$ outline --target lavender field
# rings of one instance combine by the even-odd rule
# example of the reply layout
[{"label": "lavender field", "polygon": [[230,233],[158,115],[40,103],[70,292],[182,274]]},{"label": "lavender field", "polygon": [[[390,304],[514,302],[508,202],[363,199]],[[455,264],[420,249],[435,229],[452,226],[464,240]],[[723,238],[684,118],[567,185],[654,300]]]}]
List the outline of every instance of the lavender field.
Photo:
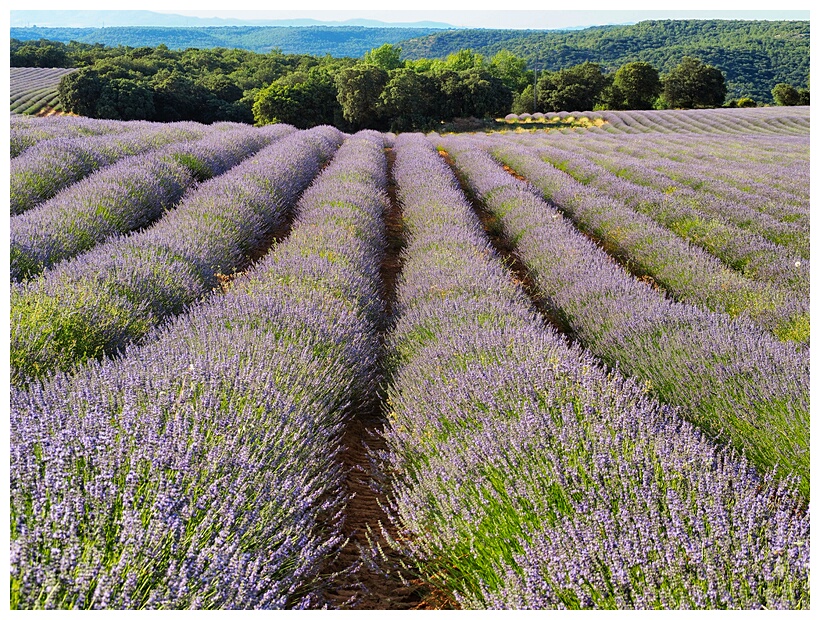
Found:
[{"label": "lavender field", "polygon": [[13,114],[36,115],[44,115],[50,112],[61,112],[58,94],[58,87],[61,77],[76,70],[71,68],[10,67],[10,109]]},{"label": "lavender field", "polygon": [[345,134],[334,128],[97,121],[80,118],[12,118],[11,187],[10,608],[211,609],[351,608],[390,609],[806,609],[810,608],[809,301],[809,107],[576,113],[508,120],[506,131],[470,134]]}]

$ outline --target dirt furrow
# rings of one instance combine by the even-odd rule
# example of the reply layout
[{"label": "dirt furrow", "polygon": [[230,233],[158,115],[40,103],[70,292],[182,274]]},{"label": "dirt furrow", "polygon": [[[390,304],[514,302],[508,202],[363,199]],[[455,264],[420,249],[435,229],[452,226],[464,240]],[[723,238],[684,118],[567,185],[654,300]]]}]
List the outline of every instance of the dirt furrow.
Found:
[{"label": "dirt furrow", "polygon": [[[420,609],[428,606],[419,585],[413,584],[407,575],[399,576],[397,556],[390,549],[381,532],[382,525],[393,538],[396,534],[381,506],[387,502],[376,481],[370,459],[370,451],[385,450],[385,445],[380,433],[385,422],[381,399],[375,399],[369,407],[354,412],[343,437],[344,452],[342,458],[347,474],[346,484],[349,491],[355,495],[346,507],[343,531],[348,540],[330,568],[331,573],[338,573],[333,586],[325,593],[329,606],[346,609]],[[396,282],[401,270],[401,250],[403,246],[403,222],[391,174],[394,157],[391,149],[386,149],[390,182],[388,187],[389,203],[385,213],[387,246],[381,266],[385,313],[381,328],[382,342],[391,321]],[[384,553],[384,557],[367,551],[376,542]]]}]

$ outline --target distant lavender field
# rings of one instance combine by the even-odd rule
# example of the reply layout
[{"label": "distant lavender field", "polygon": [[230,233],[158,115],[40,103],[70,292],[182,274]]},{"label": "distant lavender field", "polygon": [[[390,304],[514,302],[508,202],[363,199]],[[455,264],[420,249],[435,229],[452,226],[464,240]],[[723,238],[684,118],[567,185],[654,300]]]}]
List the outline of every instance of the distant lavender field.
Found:
[{"label": "distant lavender field", "polygon": [[10,67],[10,91],[11,113],[33,115],[49,110],[60,111],[57,89],[62,76],[77,70],[72,68],[46,68],[24,67]]},{"label": "distant lavender field", "polygon": [[[10,510],[11,608],[220,609],[355,607],[361,594],[411,588],[424,607],[475,609],[810,609],[809,107],[678,111],[564,112],[537,118],[508,118],[504,131],[474,134],[345,134],[332,127],[201,125],[12,117]],[[351,479],[363,476],[382,499],[368,514],[355,509]],[[350,428],[372,424],[351,450]]]}]

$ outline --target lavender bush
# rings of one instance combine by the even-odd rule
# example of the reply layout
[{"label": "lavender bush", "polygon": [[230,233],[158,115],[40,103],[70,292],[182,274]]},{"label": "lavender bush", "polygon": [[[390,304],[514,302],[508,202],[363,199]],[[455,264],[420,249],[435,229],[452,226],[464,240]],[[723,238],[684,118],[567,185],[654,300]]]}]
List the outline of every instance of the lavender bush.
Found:
[{"label": "lavender bush", "polygon": [[468,148],[463,154],[448,141],[473,190],[498,219],[506,236],[514,241],[517,254],[528,269],[538,289],[579,342],[592,353],[624,373],[646,382],[663,401],[678,406],[691,421],[741,450],[764,471],[777,467],[780,474],[800,476],[800,490],[809,497],[809,352],[778,340],[741,318],[737,319],[670,300],[629,275],[595,244],[577,231],[561,214],[531,192],[529,187],[508,175],[487,155]]},{"label": "lavender bush", "polygon": [[[338,458],[342,430],[351,405],[375,383],[374,353],[377,346],[378,266],[383,246],[385,163],[381,137],[371,131],[350,138],[300,202],[292,234],[247,279],[154,332],[141,347],[130,347],[122,358],[89,363],[70,376],[64,373],[12,393],[11,518],[12,608],[226,608],[235,609],[321,606],[328,565],[341,544],[341,510],[348,496]],[[318,266],[306,271],[299,263]]]},{"label": "lavender bush", "polygon": [[273,129],[233,131],[215,131],[199,141],[173,145],[161,151],[125,158],[66,188],[56,196],[35,208],[11,219],[11,280],[16,281],[41,273],[45,268],[85,251],[113,236],[147,226],[175,204],[196,179],[202,180],[221,174],[273,141],[294,131],[292,126],[274,124]]},{"label": "lavender bush", "polygon": [[547,328],[493,251],[450,171],[423,137],[404,134],[397,138],[395,173],[409,237],[397,292],[396,321],[386,341],[393,363],[388,398],[387,449],[381,455],[384,470],[392,473],[390,511],[400,535],[391,542],[424,579],[454,596],[463,607],[518,608],[739,608],[808,606],[808,510],[790,482],[777,483],[756,473],[741,456],[713,444],[672,409],[649,398],[645,387],[602,368],[597,361]]},{"label": "lavender bush", "polygon": [[227,274],[244,263],[248,254],[260,245],[266,234],[283,223],[290,207],[317,173],[322,162],[331,156],[342,140],[342,133],[325,126],[287,136],[223,175],[202,184],[156,224],[140,233],[111,240],[26,282],[11,286],[11,353],[12,381],[17,384],[55,369],[67,369],[80,360],[111,354],[140,337],[165,317],[175,314],[216,286],[218,273]]}]

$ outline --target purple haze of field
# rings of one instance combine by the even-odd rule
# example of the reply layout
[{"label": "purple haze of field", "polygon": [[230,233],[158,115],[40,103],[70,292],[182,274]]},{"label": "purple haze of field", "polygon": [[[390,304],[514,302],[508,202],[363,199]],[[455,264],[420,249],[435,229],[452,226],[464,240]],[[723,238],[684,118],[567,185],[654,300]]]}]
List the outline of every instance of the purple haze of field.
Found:
[{"label": "purple haze of field", "polygon": [[[12,607],[147,608],[277,608],[321,605],[317,595],[327,578],[324,569],[341,543],[340,512],[348,496],[337,457],[343,425],[351,405],[374,395],[380,314],[379,263],[384,247],[386,164],[379,133],[363,132],[347,139],[335,158],[300,200],[292,233],[252,274],[234,287],[152,333],[145,346],[130,347],[120,359],[89,363],[72,375],[60,373],[46,383],[12,391]],[[334,141],[337,133],[321,129]],[[291,139],[291,154],[300,141]]]},{"label": "purple haze of field", "polygon": [[[524,147],[503,140],[477,141],[469,147],[462,142],[462,150],[484,147],[491,150],[495,157],[528,179],[540,194],[567,213],[580,228],[596,236],[613,252],[626,258],[637,271],[649,274],[677,299],[736,316],[742,315],[787,340],[808,341],[808,332],[794,330],[794,325],[802,325],[809,313],[808,274],[799,257],[755,235],[744,235],[739,231],[722,245],[721,259],[676,234],[666,227],[692,213],[669,202],[653,210],[652,201],[658,197],[650,190],[613,177],[604,192],[575,180],[571,175],[542,160],[540,150]],[[562,167],[586,180],[598,172],[578,158],[560,151],[554,158]],[[628,201],[644,201],[640,211],[633,210],[621,197],[625,193]],[[746,265],[742,274],[730,267]],[[663,222],[656,222],[646,210]],[[499,180],[504,178],[499,169]]]},{"label": "purple haze of field", "polygon": [[[736,111],[723,109],[690,110],[636,111],[607,111],[590,114],[598,115],[609,123],[601,128],[591,128],[592,132],[621,133],[637,134],[642,133],[691,134],[723,134],[729,136],[756,134],[781,134],[785,132],[804,135],[809,130],[809,106],[789,108],[789,115],[785,117],[780,107],[749,109],[743,111],[743,118],[737,118]],[[575,115],[588,115],[591,113],[575,113]]]},{"label": "purple haze of field", "polygon": [[626,374],[649,382],[663,400],[679,407],[691,420],[714,434],[728,439],[764,470],[777,467],[782,474],[801,476],[800,489],[809,496],[809,353],[788,343],[782,343],[745,320],[731,320],[725,315],[670,300],[630,276],[548,204],[533,194],[531,187],[507,174],[489,155],[465,141],[459,149],[457,140],[447,144],[474,192],[499,219],[507,236],[516,240],[516,251],[541,293],[559,313],[580,343],[589,351]]},{"label": "purple haze of field", "polygon": [[183,122],[178,128],[160,123],[135,122],[131,131],[118,134],[71,138],[57,138],[36,144],[10,162],[10,209],[12,215],[17,215],[52,197],[63,188],[79,180],[100,168],[127,156],[136,154],[178,141],[196,139],[203,136],[205,127],[195,123]]},{"label": "purple haze of field", "polygon": [[137,234],[113,239],[59,265],[36,278],[11,286],[11,352],[12,380],[16,384],[58,369],[68,369],[80,360],[112,354],[170,315],[177,314],[216,286],[218,273],[228,274],[245,262],[247,254],[259,246],[266,234],[284,222],[288,210],[342,141],[342,133],[334,128],[324,126],[296,133],[280,140],[225,174],[202,184],[153,226]]},{"label": "purple haze of field", "polygon": [[103,120],[80,117],[56,116],[41,118],[27,116],[13,115],[10,120],[10,158],[16,157],[33,145],[43,141],[60,137],[67,138],[115,133],[121,133],[130,130],[131,124],[121,121]]},{"label": "purple haze of field", "polygon": [[742,457],[709,441],[674,410],[649,398],[643,386],[603,369],[596,360],[546,327],[495,255],[450,171],[423,137],[403,134],[397,138],[395,172],[409,239],[397,292],[396,321],[386,342],[393,367],[383,467],[393,473],[391,511],[401,537],[392,543],[433,585],[454,593],[463,607],[620,607],[625,608],[808,607],[809,513],[792,483],[759,476]]},{"label": "purple haze of field", "polygon": [[587,156],[614,172],[642,184],[648,184],[664,191],[694,191],[693,201],[727,200],[748,210],[762,214],[763,218],[742,219],[743,224],[759,224],[773,219],[807,232],[809,227],[809,197],[810,175],[808,129],[801,136],[760,136],[744,135],[718,140],[711,136],[703,136],[695,140],[669,135],[659,139],[657,135],[628,136],[597,135],[594,140],[577,140],[557,135],[548,144],[574,152],[586,152]]},{"label": "purple haze of field", "polygon": [[10,222],[11,244],[11,280],[18,281],[36,275],[54,264],[83,252],[117,234],[124,234],[148,225],[173,206],[194,183],[221,174],[277,139],[294,131],[293,126],[273,125],[266,128],[219,128],[209,131],[201,140],[172,144],[157,151],[125,158],[96,172],[75,184],[69,186],[51,199],[20,215],[13,217]]},{"label": "purple haze of field", "polygon": [[[704,248],[753,278],[772,281],[784,281],[783,269],[777,264],[789,265],[789,277],[795,277],[794,261],[809,258],[808,231],[792,223],[779,220],[758,210],[745,202],[754,203],[748,196],[744,202],[734,202],[680,185],[640,160],[630,158],[619,152],[608,157],[582,154],[577,146],[560,140],[525,140],[529,152],[565,171],[577,180],[621,201]],[[808,263],[801,272],[801,286],[807,282]]]}]

